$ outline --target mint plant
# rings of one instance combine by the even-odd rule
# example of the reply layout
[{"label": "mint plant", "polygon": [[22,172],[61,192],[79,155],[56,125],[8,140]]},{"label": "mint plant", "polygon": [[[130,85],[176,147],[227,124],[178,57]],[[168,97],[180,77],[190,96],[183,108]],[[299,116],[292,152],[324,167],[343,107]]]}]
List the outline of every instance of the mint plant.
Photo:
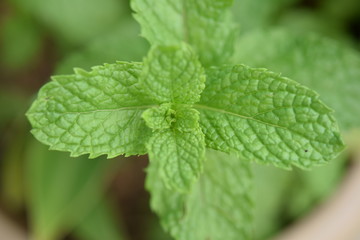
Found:
[{"label": "mint plant", "polygon": [[237,32],[230,15],[231,0],[208,0],[204,1],[186,0],[162,0],[158,1],[132,0],[132,7],[136,12],[135,17],[142,26],[142,34],[151,42],[151,48],[143,62],[120,62],[93,67],[90,72],[76,68],[74,75],[61,75],[52,77],[52,81],[43,86],[27,114],[33,128],[32,132],[38,140],[50,146],[52,150],[69,151],[73,157],[88,154],[93,158],[102,155],[112,158],[123,154],[127,156],[149,154],[150,161],[146,186],[152,197],[151,206],[160,217],[164,227],[176,239],[248,239],[251,231],[248,223],[251,217],[250,180],[248,160],[288,169],[294,166],[306,169],[326,163],[335,157],[344,147],[332,110],[323,103],[316,92],[292,80],[265,69],[230,64],[233,43]]}]

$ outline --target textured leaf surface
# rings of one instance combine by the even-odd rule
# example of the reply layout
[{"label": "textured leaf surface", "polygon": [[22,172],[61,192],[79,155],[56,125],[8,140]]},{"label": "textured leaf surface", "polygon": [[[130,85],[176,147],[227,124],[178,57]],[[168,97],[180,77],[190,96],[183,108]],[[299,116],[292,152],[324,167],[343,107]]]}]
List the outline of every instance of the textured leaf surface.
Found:
[{"label": "textured leaf surface", "polygon": [[200,56],[201,62],[206,66],[220,64],[227,60],[230,57],[233,50],[233,44],[236,33],[233,23],[232,25],[230,8],[232,4],[233,0],[159,0],[155,1],[145,0],[132,0],[132,7],[136,13],[135,17],[142,26],[142,35],[148,39],[151,44],[166,45],[175,45],[182,41],[187,42],[193,46]]},{"label": "textured leaf surface", "polygon": [[172,103],[167,103],[163,104],[158,107],[154,107],[146,110],[142,115],[142,116],[146,123],[148,127],[152,128],[154,130],[169,129],[174,122],[176,122],[176,120],[175,116],[176,112],[175,110],[171,108]]},{"label": "textured leaf surface", "polygon": [[200,113],[200,123],[206,138],[206,143],[208,147],[227,152],[236,151],[244,158],[264,163],[271,163],[279,167],[290,168],[291,164],[305,168],[324,163],[333,158],[343,149],[343,144],[339,134],[337,125],[332,114],[332,110],[323,104],[316,93],[301,85],[289,79],[263,69],[254,69],[241,65],[231,67],[211,68],[208,72],[207,86],[203,92],[201,101],[195,107]]},{"label": "textured leaf surface", "polygon": [[197,58],[197,56],[187,44],[181,44],[180,45],[172,47],[157,46],[151,49],[147,57],[144,61],[143,70],[141,76],[141,82],[148,95],[153,97],[151,98],[160,103],[166,103],[168,102],[190,104],[199,101],[201,93],[205,86],[205,77],[203,68]]},{"label": "textured leaf surface", "polygon": [[204,136],[199,127],[190,132],[181,132],[176,129],[167,129],[154,132],[147,145],[150,159],[150,165],[155,165],[159,166],[159,173],[162,178],[162,182],[170,189],[174,189],[178,191],[188,191],[192,185],[197,179],[202,171],[205,149]]},{"label": "textured leaf surface", "polygon": [[249,169],[246,163],[226,154],[209,150],[206,154],[207,158],[203,173],[198,181],[192,188],[191,192],[187,194],[178,193],[168,190],[163,182],[159,180],[159,167],[156,162],[149,167],[146,185],[151,194],[151,208],[160,216],[163,227],[177,240],[239,240],[250,239],[251,202],[249,198],[250,184],[249,180],[250,176]]},{"label": "textured leaf surface", "polygon": [[[262,32],[260,31],[251,32],[240,39],[237,46],[234,62],[239,63],[245,62],[251,66],[258,67],[265,67],[284,74],[289,77],[301,83],[314,89],[319,93],[321,97],[330,107],[335,109],[335,115],[340,124],[341,128],[345,130],[356,127],[360,127],[360,107],[360,56],[358,52],[328,39],[321,38],[315,35],[298,36],[276,28],[275,30]],[[254,52],[261,52],[261,54],[254,54]]]},{"label": "textured leaf surface", "polygon": [[38,97],[27,114],[33,128],[32,132],[38,140],[48,145],[55,150],[70,151],[72,156],[90,153],[90,158],[105,154],[109,157],[114,157],[121,154],[133,155],[146,153],[144,144],[151,132],[147,127],[141,117],[142,112],[148,108],[151,103],[141,100],[138,96],[142,94],[138,89],[136,85],[141,68],[141,64],[117,63],[93,68],[91,72],[86,72],[78,69],[74,75],[56,76],[40,90]]},{"label": "textured leaf surface", "polygon": [[174,128],[182,132],[190,132],[199,127],[199,112],[187,105],[179,105],[168,103],[167,104],[163,104],[158,107],[154,107],[145,111],[142,116],[149,127],[155,130]]}]

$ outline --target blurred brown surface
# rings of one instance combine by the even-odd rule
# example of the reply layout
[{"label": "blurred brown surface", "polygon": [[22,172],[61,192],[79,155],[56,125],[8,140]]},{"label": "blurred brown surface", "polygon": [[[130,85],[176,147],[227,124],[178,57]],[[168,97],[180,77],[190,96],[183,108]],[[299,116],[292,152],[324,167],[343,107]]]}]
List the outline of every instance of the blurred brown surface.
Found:
[{"label": "blurred brown surface", "polygon": [[28,239],[24,231],[8,219],[7,218],[5,215],[0,212],[0,240],[24,240]]}]

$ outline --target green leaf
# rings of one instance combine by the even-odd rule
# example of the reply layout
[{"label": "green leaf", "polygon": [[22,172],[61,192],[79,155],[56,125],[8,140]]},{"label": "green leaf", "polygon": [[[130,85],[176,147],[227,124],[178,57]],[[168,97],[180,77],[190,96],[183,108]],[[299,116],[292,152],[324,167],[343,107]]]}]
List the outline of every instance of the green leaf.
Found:
[{"label": "green leaf", "polygon": [[209,69],[208,73],[207,86],[204,91],[200,103],[194,106],[200,113],[200,123],[205,136],[207,147],[226,152],[236,151],[243,158],[269,164],[273,164],[278,167],[289,168],[293,165],[304,168],[322,164],[334,158],[342,150],[344,146],[339,133],[337,125],[330,109],[320,101],[317,93],[289,79],[263,69],[255,69],[242,65],[238,65],[233,67],[227,66]]},{"label": "green leaf", "polygon": [[158,107],[151,108],[146,110],[142,115],[148,127],[152,128],[154,130],[169,129],[174,122],[177,122],[175,117],[176,111],[170,107],[173,105],[170,103],[166,103],[164,104],[163,104]]},{"label": "green leaf", "polygon": [[235,157],[222,153],[209,150],[206,155],[207,159],[204,171],[199,180],[193,187],[190,193],[185,194],[171,191],[164,185],[163,181],[159,181],[159,162],[153,162],[148,169],[148,175],[146,181],[146,187],[149,191],[151,195],[151,208],[159,215],[163,227],[177,240],[203,240],[207,239],[218,240],[239,240],[250,239],[251,203],[249,196],[250,186],[250,175],[249,168],[246,162],[241,161]]},{"label": "green leaf", "polygon": [[204,136],[199,127],[189,132],[182,132],[175,128],[161,130],[154,132],[147,145],[148,150],[151,163],[149,165],[157,165],[159,168],[159,173],[163,182],[167,188],[182,192],[188,191],[198,178],[202,172],[205,149]]},{"label": "green leaf", "polygon": [[80,238],[78,239],[87,240],[97,240],[101,239],[108,240],[122,240],[127,239],[116,218],[114,214],[113,210],[106,200],[102,200],[84,219],[75,229],[74,234]]},{"label": "green leaf", "polygon": [[140,80],[146,93],[159,103],[166,103],[168,102],[190,104],[199,101],[201,93],[205,86],[205,76],[203,68],[197,58],[197,56],[188,45],[184,44],[179,44],[181,45],[168,47],[164,46],[157,46],[152,48],[144,61],[143,69]]},{"label": "green leaf", "polygon": [[187,105],[180,105],[169,103],[154,107],[145,111],[142,116],[149,127],[153,129],[153,134],[146,146],[148,150],[151,163],[158,162],[158,166],[161,168],[160,172],[162,179],[168,188],[183,192],[189,191],[194,182],[197,180],[203,168],[203,160],[205,149],[204,135],[201,131],[199,124],[199,112],[191,108]]},{"label": "green leaf", "polygon": [[196,110],[191,108],[187,105],[179,105],[168,103],[160,105],[159,107],[154,107],[145,111],[142,116],[148,126],[154,130],[157,130],[173,128],[178,130],[182,132],[191,132],[199,127],[199,112]]},{"label": "green leaf", "polygon": [[360,118],[355,116],[360,116],[360,80],[360,56],[358,52],[350,48],[336,42],[312,34],[304,35],[298,35],[279,29],[275,29],[270,31],[257,31],[249,33],[240,39],[238,43],[234,61],[238,63],[245,62],[250,65],[256,67],[265,67],[284,74],[297,81],[316,90],[320,94],[322,99],[330,106],[335,109],[335,115],[339,122],[342,129],[347,130],[351,128],[355,128],[360,127]]},{"label": "green leaf", "polygon": [[187,42],[193,46],[199,55],[202,63],[206,66],[221,64],[227,61],[231,55],[233,50],[233,43],[237,32],[232,22],[230,8],[232,4],[233,0],[205,0],[201,1],[193,0],[159,0],[155,1],[145,0],[132,0],[132,8],[136,13],[134,16],[142,27],[142,35],[149,40],[152,45],[176,45],[182,41]]},{"label": "green leaf", "polygon": [[142,95],[137,86],[138,79],[141,69],[141,64],[120,62],[115,64],[107,64],[103,66],[94,67],[90,73],[77,69],[74,75],[55,76],[52,81],[43,86],[39,93],[38,97],[31,107],[27,114],[33,128],[32,132],[38,140],[50,146],[52,150],[70,151],[72,156],[77,156],[89,153],[91,158],[105,154],[110,158],[122,154],[130,155],[145,154],[145,143],[151,133],[141,118],[142,112],[150,107],[151,102],[141,100],[138,96]]},{"label": "green leaf", "polygon": [[89,160],[85,157],[75,158],[70,158],[67,154],[54,151],[48,151],[44,145],[40,144],[36,141],[32,141],[28,146],[26,158],[26,182],[28,184],[28,200],[30,215],[31,230],[33,239],[42,240],[49,240],[58,239],[68,231],[80,224],[102,199],[105,191],[104,187],[105,181],[113,171],[115,162],[102,158]]}]

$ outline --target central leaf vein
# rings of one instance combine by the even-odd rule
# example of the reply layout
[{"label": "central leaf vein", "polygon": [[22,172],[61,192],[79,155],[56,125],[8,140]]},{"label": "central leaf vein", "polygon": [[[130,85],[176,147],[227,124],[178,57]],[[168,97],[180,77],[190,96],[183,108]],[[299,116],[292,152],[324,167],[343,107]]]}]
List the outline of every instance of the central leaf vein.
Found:
[{"label": "central leaf vein", "polygon": [[284,130],[289,130],[288,128],[274,124],[262,121],[258,119],[254,118],[250,116],[247,116],[232,112],[221,109],[216,108],[202,105],[196,104],[195,103],[194,107],[200,110],[203,109],[203,110],[207,110],[219,113],[226,114],[238,117],[244,119],[248,120],[252,120],[260,123],[263,124],[277,128],[286,129]]},{"label": "central leaf vein", "polygon": [[[138,106],[124,107],[113,109],[98,109],[94,110],[86,111],[62,112],[58,112],[56,113],[63,114],[87,114],[101,112],[114,112],[128,110],[133,110],[146,109],[154,107],[158,107],[158,105],[146,105],[142,106]],[[33,114],[43,114],[43,112],[36,112],[34,113],[30,113]]]}]

